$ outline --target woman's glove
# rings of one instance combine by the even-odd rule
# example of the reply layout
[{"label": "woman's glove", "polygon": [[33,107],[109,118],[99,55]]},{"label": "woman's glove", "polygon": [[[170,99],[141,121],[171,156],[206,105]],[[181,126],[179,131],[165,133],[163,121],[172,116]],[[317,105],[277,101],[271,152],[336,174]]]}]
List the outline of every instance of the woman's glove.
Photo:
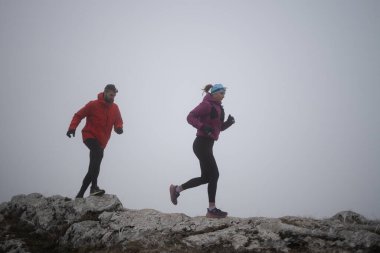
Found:
[{"label": "woman's glove", "polygon": [[207,135],[211,135],[214,130],[213,128],[207,125],[206,125],[202,127],[202,129]]},{"label": "woman's glove", "polygon": [[226,122],[227,122],[227,124],[231,125],[235,123],[235,120],[233,116],[229,115]]}]

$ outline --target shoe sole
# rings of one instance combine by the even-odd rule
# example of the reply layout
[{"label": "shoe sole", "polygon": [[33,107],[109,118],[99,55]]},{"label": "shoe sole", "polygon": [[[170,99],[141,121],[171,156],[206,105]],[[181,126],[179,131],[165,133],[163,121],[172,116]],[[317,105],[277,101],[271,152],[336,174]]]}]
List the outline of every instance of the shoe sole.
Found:
[{"label": "shoe sole", "polygon": [[177,203],[176,199],[173,199],[173,194],[175,197],[175,186],[173,185],[171,185],[169,189],[171,202],[175,205],[177,205]]},{"label": "shoe sole", "polygon": [[91,192],[90,196],[101,196],[105,194],[105,191],[100,191],[92,193]]},{"label": "shoe sole", "polygon": [[208,218],[213,218],[220,219],[225,218],[229,215],[221,216],[216,216],[212,214],[207,213],[206,216]]}]

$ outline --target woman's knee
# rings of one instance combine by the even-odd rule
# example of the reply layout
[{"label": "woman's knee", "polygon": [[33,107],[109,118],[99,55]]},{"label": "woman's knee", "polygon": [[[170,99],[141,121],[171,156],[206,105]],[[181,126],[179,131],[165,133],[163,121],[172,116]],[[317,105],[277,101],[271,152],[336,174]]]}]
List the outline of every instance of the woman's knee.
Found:
[{"label": "woman's knee", "polygon": [[217,169],[215,172],[214,170],[210,176],[210,180],[208,181],[211,181],[215,183],[217,182],[219,178],[219,173]]},{"label": "woman's knee", "polygon": [[209,175],[202,174],[201,177],[202,184],[205,184],[210,182],[210,178]]}]

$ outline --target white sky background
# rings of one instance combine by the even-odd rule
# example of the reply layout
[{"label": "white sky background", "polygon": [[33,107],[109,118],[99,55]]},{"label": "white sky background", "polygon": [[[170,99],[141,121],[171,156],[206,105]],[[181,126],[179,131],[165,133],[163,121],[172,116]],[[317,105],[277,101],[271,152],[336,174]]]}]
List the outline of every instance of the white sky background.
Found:
[{"label": "white sky background", "polygon": [[39,192],[47,196],[56,195],[75,197],[88,167],[88,150],[82,142],[80,131],[84,125],[83,120],[74,139],[67,138],[65,134],[74,113],[89,101],[94,99],[107,83],[115,83],[119,90],[116,102],[120,107],[125,124],[123,136],[113,134],[106,149],[99,178],[99,186],[119,197],[125,207],[134,209],[151,208],[166,212],[180,212],[191,216],[204,215],[208,204],[206,185],[182,193],[177,207],[170,204],[168,188],[171,183],[180,184],[200,174],[199,164],[191,148],[196,130],[186,123],[186,115],[203,99],[201,89],[206,83],[224,83],[228,88],[224,103],[226,113],[235,116],[236,124],[222,134],[213,149],[220,171],[216,205],[234,216],[244,217],[255,216],[278,217],[286,215],[329,217],[342,210],[353,210],[371,218],[380,218],[380,116],[380,1],[302,1],[153,0],[147,1],[39,1],[0,0],[0,81],[2,92],[0,103],[0,137],[2,145],[0,156],[0,202],[9,201],[13,195]]}]

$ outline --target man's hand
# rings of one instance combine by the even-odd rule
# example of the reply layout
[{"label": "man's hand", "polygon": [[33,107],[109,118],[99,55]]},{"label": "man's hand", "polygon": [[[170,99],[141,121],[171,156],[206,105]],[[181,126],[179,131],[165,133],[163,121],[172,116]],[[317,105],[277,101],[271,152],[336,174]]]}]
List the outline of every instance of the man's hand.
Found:
[{"label": "man's hand", "polygon": [[75,137],[75,129],[69,129],[66,134],[70,139],[72,134],[73,137]]},{"label": "man's hand", "polygon": [[123,133],[123,128],[118,128],[114,130],[116,131],[115,132],[120,135],[121,134]]}]

